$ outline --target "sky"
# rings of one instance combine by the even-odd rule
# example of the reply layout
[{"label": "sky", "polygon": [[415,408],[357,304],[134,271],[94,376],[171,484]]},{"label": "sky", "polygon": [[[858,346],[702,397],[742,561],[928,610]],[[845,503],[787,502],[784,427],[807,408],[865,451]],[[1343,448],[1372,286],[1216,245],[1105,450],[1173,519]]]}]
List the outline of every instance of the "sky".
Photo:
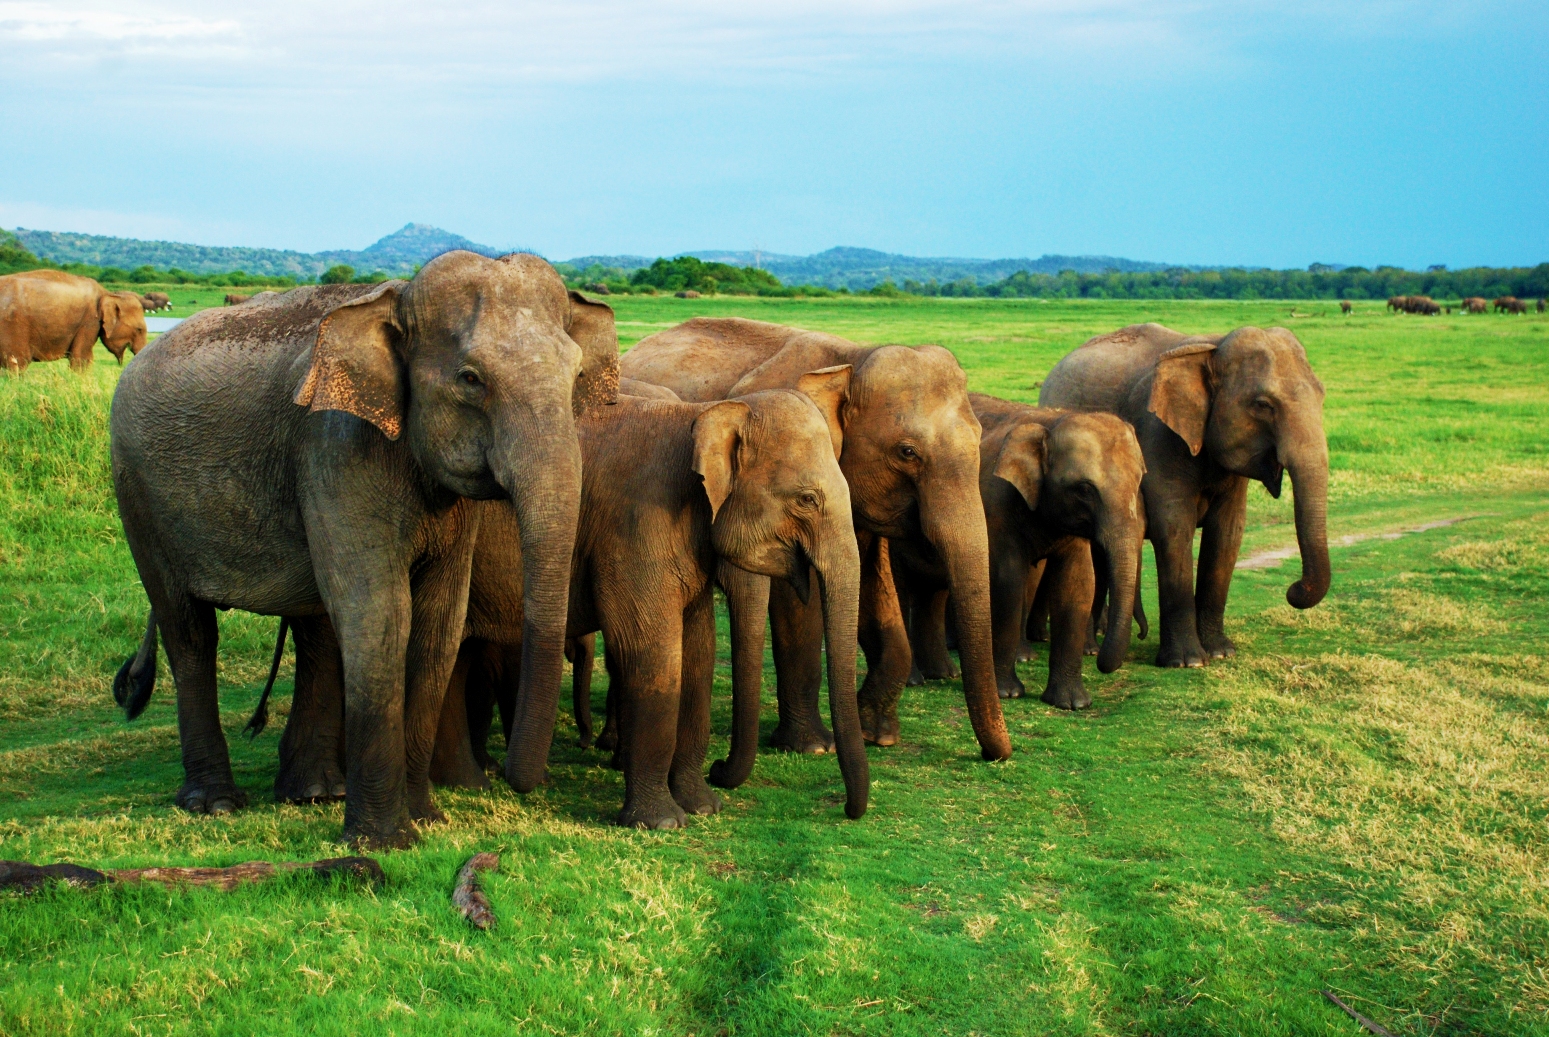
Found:
[{"label": "sky", "polygon": [[1549,31],[1543,3],[1196,0],[820,2],[430,3],[393,0],[243,4],[0,0],[0,225],[308,251],[362,247],[408,222],[431,223],[492,246],[529,248],[556,260],[590,254],[664,254],[712,248],[807,254],[841,244],[923,256],[1004,257],[1091,253],[1188,264],[1532,265],[1549,259]]}]

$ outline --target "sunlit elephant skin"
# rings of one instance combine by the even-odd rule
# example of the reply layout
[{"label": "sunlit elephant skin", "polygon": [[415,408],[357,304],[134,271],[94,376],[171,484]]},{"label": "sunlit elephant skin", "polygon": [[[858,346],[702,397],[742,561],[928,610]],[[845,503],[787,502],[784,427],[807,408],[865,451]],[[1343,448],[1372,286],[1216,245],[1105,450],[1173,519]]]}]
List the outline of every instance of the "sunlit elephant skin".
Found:
[{"label": "sunlit elephant skin", "polygon": [[91,364],[94,344],[99,339],[121,364],[126,350],[137,354],[147,343],[147,328],[140,298],[132,292],[107,292],[95,280],[52,270],[39,270],[0,277],[0,366],[12,374],[20,374],[32,361],[49,361],[67,358],[73,371],[82,371]]},{"label": "sunlit elephant skin", "polygon": [[[888,561],[886,537],[928,544],[942,558],[950,579],[963,665],[965,700],[981,752],[985,759],[1005,759],[1012,751],[996,691],[991,647],[987,535],[978,488],[979,425],[968,402],[965,373],[949,351],[933,346],[864,346],[830,335],[738,318],[698,318],[644,339],[625,355],[620,365],[624,376],[669,387],[685,400],[708,401],[772,387],[796,387],[804,377],[831,376],[842,379],[835,437],[842,442],[840,464],[848,480],[863,566],[860,639],[869,667],[860,697],[863,729],[869,741],[888,746],[898,739],[897,701],[909,672],[910,652]],[[832,743],[818,716],[822,621],[815,607],[801,604],[786,584],[768,586],[780,716],[774,744],[795,751],[823,751]],[[747,627],[762,639],[762,624],[749,621]]]},{"label": "sunlit elephant skin", "polygon": [[[1092,701],[1082,679],[1082,659],[1093,602],[1094,580],[1091,542],[1102,544],[1109,569],[1107,582],[1116,589],[1111,622],[1097,663],[1100,672],[1113,672],[1122,664],[1129,644],[1131,600],[1145,527],[1139,489],[1145,466],[1132,426],[1111,414],[1071,412],[1034,407],[975,393],[969,399],[982,426],[980,488],[988,527],[995,666],[999,692],[1005,698],[1020,697],[1025,690],[1014,669],[1024,636],[1030,570],[1043,561],[1042,586],[1051,623],[1048,682],[1042,701],[1066,710],[1084,708]],[[912,597],[911,636],[917,656],[938,659],[946,657],[945,628],[939,603],[948,590],[938,560],[916,549],[895,542],[892,561]]]},{"label": "sunlit elephant skin", "polygon": [[[1115,413],[1135,426],[1147,469],[1142,485],[1149,537],[1156,551],[1161,616],[1158,666],[1198,666],[1236,653],[1223,625],[1226,601],[1244,529],[1248,480],[1259,480],[1278,498],[1284,472],[1291,475],[1302,575],[1285,593],[1294,608],[1312,608],[1325,597],[1331,581],[1326,528],[1328,456],[1322,421],[1324,391],[1300,342],[1287,329],[1243,327],[1223,336],[1187,336],[1156,324],[1144,324],[1093,338],[1060,361],[1045,379],[1039,400],[1043,405]],[[1192,568],[1194,529],[1202,528],[1197,589]]]},{"label": "sunlit elephant skin", "polygon": [[[514,255],[495,260],[455,251],[431,261],[411,282],[302,288],[230,309],[202,311],[149,345],[120,379],[111,417],[113,473],[122,521],[176,681],[185,781],[177,802],[193,812],[220,812],[241,806],[215,699],[216,607],[287,616],[301,623],[326,614],[342,655],[347,840],[388,847],[413,841],[413,822],[439,818],[430,796],[429,766],[441,701],[461,637],[480,499],[508,498],[522,519],[526,633],[522,669],[536,689],[557,685],[562,664],[570,566],[580,494],[580,453],[573,416],[617,398],[617,342],[611,310],[567,292],[552,268],[535,256]],[[543,726],[541,696],[536,696],[529,728]],[[301,776],[329,789],[332,776]],[[313,746],[306,752],[325,765],[327,753]],[[531,771],[530,758],[507,763]]]},{"label": "sunlit elephant skin", "polygon": [[[797,584],[806,592],[809,569],[817,571],[817,599],[836,649],[829,656],[830,701],[851,818],[865,813],[869,782],[855,696],[856,622],[859,568],[846,482],[836,460],[828,416],[800,392],[776,389],[714,404],[685,404],[621,395],[618,405],[579,423],[584,465],[582,503],[571,590],[569,634],[579,646],[594,630],[602,632],[618,719],[619,757],[627,791],[619,824],[651,828],[680,827],[687,813],[713,813],[721,802],[703,778],[715,653],[712,587],[720,565]],[[521,588],[509,575],[520,548],[513,521],[485,515],[475,556],[469,630],[493,635],[500,616],[520,607]],[[475,701],[475,684],[468,683],[464,710],[454,691],[447,696],[434,772],[450,777],[472,774],[470,727],[488,723],[490,701]],[[526,700],[529,688],[505,679],[493,687],[497,695]]]}]

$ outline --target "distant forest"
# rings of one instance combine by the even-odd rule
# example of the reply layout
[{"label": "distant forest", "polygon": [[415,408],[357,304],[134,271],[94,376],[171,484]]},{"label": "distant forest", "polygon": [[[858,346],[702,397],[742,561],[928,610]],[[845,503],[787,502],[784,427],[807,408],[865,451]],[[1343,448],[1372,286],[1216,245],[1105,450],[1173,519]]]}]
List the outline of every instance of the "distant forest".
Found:
[{"label": "distant forest", "polygon": [[[1426,295],[1440,300],[1511,295],[1527,299],[1549,297],[1549,262],[1532,267],[1446,269],[1437,266],[1422,272],[1386,266],[1372,269],[1315,264],[1305,270],[1225,268],[1167,268],[1148,270],[1043,273],[1020,270],[986,284],[967,276],[951,281],[904,279],[899,284],[890,278],[863,290],[807,284],[786,284],[767,269],[679,255],[628,268],[592,262],[585,266],[563,262],[554,265],[569,287],[612,294],[654,294],[691,290],[705,294],[821,297],[851,295],[896,297],[1158,299],[1384,299],[1398,295]],[[304,283],[375,282],[388,276],[379,269],[359,274],[348,264],[336,264],[314,276],[256,274],[239,271],[192,272],[176,268],[162,269],[147,264],[131,269],[81,262],[59,263],[37,257],[16,235],[0,229],[0,275],[42,268],[60,269],[116,284],[189,284],[286,287]],[[598,257],[629,261],[636,257]]]}]

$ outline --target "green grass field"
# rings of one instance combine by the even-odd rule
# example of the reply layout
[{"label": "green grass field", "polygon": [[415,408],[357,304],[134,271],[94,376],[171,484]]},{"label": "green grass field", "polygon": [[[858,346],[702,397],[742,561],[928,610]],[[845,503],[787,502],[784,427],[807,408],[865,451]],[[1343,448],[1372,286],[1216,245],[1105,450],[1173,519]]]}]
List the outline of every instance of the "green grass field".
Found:
[{"label": "green grass field", "polygon": [[[1366,538],[1333,549],[1335,588],[1322,607],[1298,614],[1283,602],[1297,564],[1239,573],[1227,619],[1240,656],[1202,671],[1160,671],[1148,663],[1156,641],[1135,641],[1127,667],[1106,678],[1087,665],[1094,707],[1072,716],[1028,698],[1005,705],[1017,753],[1005,764],[980,763],[956,682],[906,691],[900,745],[871,752],[873,809],[861,822],[846,822],[835,761],[767,753],[721,814],[671,834],[612,828],[623,785],[598,752],[575,749],[563,715],[549,784],[536,792],[440,793],[449,820],[410,851],[383,855],[384,886],[282,879],[232,892],[131,887],[0,898],[0,1034],[171,1033],[1021,1034],[1359,1034],[1317,991],[1327,987],[1397,1034],[1549,1033],[1549,534],[1549,322],[1540,317],[1391,317],[1369,302],[1345,319],[1334,304],[613,298],[625,344],[698,313],[744,315],[827,330],[868,342],[938,342],[957,351],[975,389],[1032,401],[1049,366],[1093,333],[1148,319],[1190,332],[1282,323],[1298,333],[1327,387],[1334,537]],[[50,363],[0,385],[0,858],[120,867],[336,856],[342,808],[275,806],[270,799],[280,721],[252,743],[238,736],[266,671],[274,621],[235,613],[222,617],[222,702],[238,774],[254,806],[228,818],[187,817],[170,804],[181,777],[170,681],[164,670],[152,708],[128,726],[110,700],[111,675],[137,642],[146,606],[116,518],[108,474],[106,418],[117,369],[104,351],[84,379]],[[489,934],[471,931],[448,901],[456,868],[475,850],[499,850],[503,866],[485,882],[500,921]],[[1253,489],[1245,554],[1294,544],[1290,504]],[[717,685],[716,729],[728,729],[728,666]],[[173,301],[218,304],[223,290],[177,290]],[[1395,538],[1379,536],[1446,519],[1457,524]],[[1022,673],[1031,688],[1045,680],[1041,660]]]}]

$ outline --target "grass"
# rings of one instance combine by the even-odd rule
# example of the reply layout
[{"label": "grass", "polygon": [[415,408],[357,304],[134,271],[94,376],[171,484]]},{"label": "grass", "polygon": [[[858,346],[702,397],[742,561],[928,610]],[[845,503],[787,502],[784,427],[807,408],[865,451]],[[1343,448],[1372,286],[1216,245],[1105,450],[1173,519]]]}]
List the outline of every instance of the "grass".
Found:
[{"label": "grass", "polygon": [[[61,889],[0,901],[0,1033],[788,1033],[1357,1034],[1357,1026],[1315,994],[1328,987],[1397,1034],[1549,1033],[1549,625],[1541,606],[1549,588],[1549,323],[1538,317],[1392,317],[1365,303],[1348,319],[1327,303],[1265,303],[663,299],[613,298],[625,344],[698,313],[738,314],[834,331],[864,341],[939,342],[957,351],[975,388],[1030,401],[1051,363],[1095,332],[1146,319],[1189,331],[1284,323],[1299,334],[1327,386],[1334,536],[1383,533],[1468,515],[1454,526],[1334,548],[1335,589],[1322,607],[1300,614],[1283,603],[1295,566],[1239,572],[1227,620],[1240,656],[1202,671],[1158,671],[1141,641],[1117,674],[1087,673],[1094,708],[1073,716],[1024,698],[1005,707],[1017,754],[1005,764],[980,763],[955,681],[907,692],[900,746],[872,751],[873,811],[847,823],[834,761],[766,753],[721,814],[665,835],[612,828],[623,784],[598,755],[556,737],[551,782],[536,792],[440,793],[449,820],[413,850],[382,856],[389,881],[377,889],[295,878],[241,890]],[[222,706],[238,775],[255,806],[225,819],[187,817],[169,802],[181,776],[169,678],[142,719],[127,726],[110,703],[110,676],[138,639],[145,604],[118,526],[108,479],[105,418],[118,368],[100,360],[83,379],[52,363],[0,384],[0,832],[0,857],[112,867],[334,856],[342,809],[272,804],[278,722],[254,742],[237,737],[265,672],[273,621],[234,613],[222,616]],[[500,850],[503,866],[485,882],[500,920],[489,934],[470,931],[448,902],[455,868],[479,849]],[[1292,544],[1289,504],[1253,490],[1246,551]],[[716,730],[728,729],[725,666],[718,682]],[[1022,674],[1031,687],[1045,679],[1040,660]]]}]

